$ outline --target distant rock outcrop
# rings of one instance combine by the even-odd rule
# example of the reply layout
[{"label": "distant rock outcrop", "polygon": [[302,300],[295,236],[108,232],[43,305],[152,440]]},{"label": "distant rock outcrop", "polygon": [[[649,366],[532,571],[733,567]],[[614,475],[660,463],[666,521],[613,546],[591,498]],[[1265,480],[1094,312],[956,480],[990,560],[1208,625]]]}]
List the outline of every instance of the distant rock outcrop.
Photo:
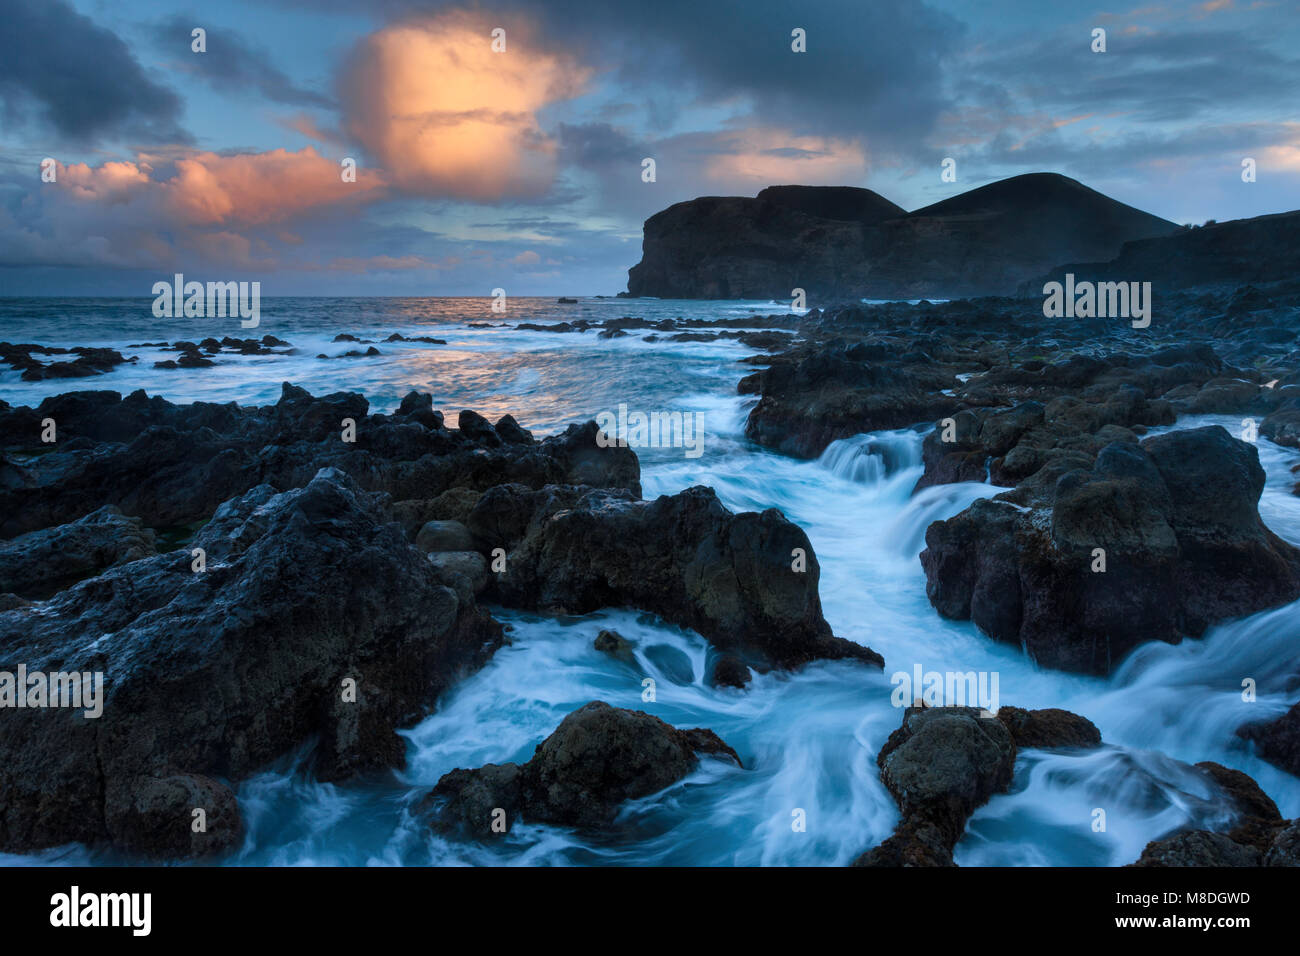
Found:
[{"label": "distant rock outcrop", "polygon": [[1069,262],[1026,284],[1022,291],[1037,295],[1043,283],[1073,272],[1077,281],[1151,281],[1156,291],[1249,283],[1264,284],[1287,280],[1300,280],[1300,263],[1295,252],[1300,246],[1300,210],[1185,228],[1167,236],[1126,241],[1118,255],[1106,262]]},{"label": "distant rock outcrop", "polygon": [[847,187],[770,186],[755,197],[706,197],[676,204],[645,222],[642,261],[629,271],[629,292],[634,295],[691,298],[788,298],[796,286],[820,297],[910,298],[1010,294],[1024,281],[1066,261],[1104,260],[1117,254],[1125,242],[1168,235],[1178,229],[1175,224],[1122,204],[1061,175],[1038,172],[993,183],[909,213],[870,190]]}]

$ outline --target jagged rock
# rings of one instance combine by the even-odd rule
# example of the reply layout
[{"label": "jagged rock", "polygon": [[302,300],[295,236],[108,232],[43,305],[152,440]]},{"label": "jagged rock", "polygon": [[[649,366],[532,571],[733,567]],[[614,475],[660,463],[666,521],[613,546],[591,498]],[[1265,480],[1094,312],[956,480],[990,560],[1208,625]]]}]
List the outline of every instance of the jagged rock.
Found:
[{"label": "jagged rock", "polygon": [[1101,745],[1101,734],[1094,724],[1086,718],[1058,708],[1031,710],[1010,706],[1002,706],[997,711],[997,717],[1007,726],[1018,748],[1093,748]]},{"label": "jagged rock", "polygon": [[[220,503],[265,482],[281,489],[304,486],[321,467],[335,467],[351,475],[367,491],[386,491],[399,501],[436,498],[454,487],[480,491],[503,482],[518,482],[534,488],[558,482],[625,488],[639,495],[639,464],[632,449],[597,446],[595,421],[573,427],[536,444],[503,443],[485,422],[485,430],[444,430],[436,413],[410,395],[394,416],[368,415],[368,401],[354,392],[316,397],[286,382],[278,403],[260,409],[201,403],[178,406],[136,391],[124,399],[115,392],[73,393],[44,400],[36,409],[0,408],[0,437],[8,447],[32,447],[48,452],[20,462],[11,455],[0,462],[0,538],[77,520],[90,509],[110,504],[154,527],[185,525],[208,518]],[[41,420],[56,420],[59,438],[54,451],[40,444]],[[343,441],[344,420],[355,423],[355,442]]]},{"label": "jagged rock", "polygon": [[441,777],[426,802],[440,825],[459,825],[475,835],[490,836],[496,808],[504,809],[507,829],[517,818],[554,824],[599,828],[612,823],[622,803],[661,791],[691,773],[698,765],[700,753],[732,760],[739,767],[740,757],[711,731],[703,729],[679,730],[646,713],[620,709],[596,700],[568,715],[551,735],[538,745],[532,758],[525,764],[488,765],[476,770],[457,769]]},{"label": "jagged rock", "polygon": [[1129,865],[1139,867],[1222,867],[1285,866],[1300,865],[1300,859],[1296,855],[1298,821],[1287,822],[1281,817],[1275,804],[1248,774],[1206,760],[1194,766],[1210,779],[1237,811],[1237,818],[1232,830],[1226,834],[1200,830],[1183,831],[1148,843],[1138,861]]},{"label": "jagged rock", "polygon": [[157,554],[154,531],[144,527],[138,518],[124,517],[116,507],[107,505],[72,523],[29,533],[0,543],[0,592],[10,592],[29,598],[40,599],[103,569]]},{"label": "jagged rock", "polygon": [[[692,628],[720,649],[744,650],[774,666],[793,667],[818,658],[850,658],[882,666],[881,658],[868,648],[833,636],[822,615],[818,589],[820,569],[805,533],[776,510],[734,515],[724,509],[712,490],[700,486],[647,503],[621,492],[552,485],[536,491],[504,484],[485,493],[471,515],[470,530],[486,546],[507,549],[506,571],[494,576],[495,595],[508,606],[578,614],[617,605],[647,610],[681,626]],[[800,550],[806,558],[806,570],[795,570],[795,556]]]},{"label": "jagged rock", "polygon": [[880,846],[863,854],[853,864],[859,866],[952,866],[952,849],[963,834],[968,817],[994,794],[1009,788],[1018,746],[1004,723],[995,717],[980,717],[980,709],[959,707],[925,708],[908,707],[904,714],[902,726],[891,734],[877,757],[883,783],[899,803],[903,818],[894,834]]},{"label": "jagged rock", "polygon": [[[1134,446],[1120,441],[1104,447],[1090,471],[1074,470],[1061,475],[1053,486],[1023,486],[1013,492],[978,501],[954,518],[930,525],[922,558],[930,602],[944,617],[973,620],[988,636],[1023,647],[1040,665],[1089,673],[1107,674],[1138,643],[1153,639],[1176,643],[1185,636],[1198,636],[1213,623],[1287,603],[1300,595],[1300,552],[1270,532],[1260,520],[1256,505],[1265,483],[1256,448],[1217,426],[1166,433]],[[1097,549],[1104,551],[1105,571],[1099,569]]]},{"label": "jagged rock", "polygon": [[1279,866],[1296,867],[1300,866],[1300,819],[1297,819],[1278,832],[1265,856],[1264,865],[1269,866]]},{"label": "jagged rock", "polygon": [[1142,853],[1138,861],[1129,865],[1137,867],[1248,867],[1260,865],[1262,859],[1259,849],[1238,844],[1225,835],[1202,830],[1181,833],[1169,838],[1149,843]]},{"label": "jagged rock", "polygon": [[914,369],[861,360],[851,347],[841,352],[829,350],[770,367],[742,382],[742,390],[761,393],[761,400],[751,411],[746,424],[746,437],[775,450],[800,457],[814,457],[832,441],[868,431],[906,427],[941,414],[951,407],[951,400],[940,393],[952,380],[939,370],[918,368]]},{"label": "jagged rock", "polygon": [[[234,792],[220,782],[199,774],[172,774],[164,777],[146,776],[130,779],[112,778],[105,796],[105,826],[112,844],[124,852],[157,859],[197,859],[237,849],[243,840],[244,828]],[[196,819],[195,810],[202,810],[202,817]],[[200,818],[202,827],[196,830]]]},{"label": "jagged rock", "polygon": [[108,843],[139,852],[173,852],[177,836],[144,834],[151,814],[178,809],[176,780],[139,789],[143,778],[197,775],[236,781],[317,737],[314,769],[319,779],[334,780],[403,763],[405,749],[395,729],[423,716],[446,686],[483,663],[502,640],[500,626],[440,583],[432,565],[408,543],[385,509],[385,497],[366,494],[344,473],[325,468],[303,488],[280,493],[264,484],[222,505],[192,543],[207,553],[206,571],[194,572],[186,550],[152,557],[107,570],[37,606],[0,612],[0,669],[103,673],[102,715],[95,719],[65,708],[0,709],[0,850],[25,851],[71,842]]}]

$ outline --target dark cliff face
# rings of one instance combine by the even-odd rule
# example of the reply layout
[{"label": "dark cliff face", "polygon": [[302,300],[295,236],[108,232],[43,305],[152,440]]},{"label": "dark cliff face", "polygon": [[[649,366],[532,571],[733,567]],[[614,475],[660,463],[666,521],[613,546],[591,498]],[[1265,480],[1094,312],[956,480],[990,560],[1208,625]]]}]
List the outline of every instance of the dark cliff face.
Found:
[{"label": "dark cliff face", "polygon": [[857,221],[835,220],[814,216],[789,205],[758,198],[732,197],[706,197],[674,205],[650,218],[645,224],[643,261],[629,271],[629,290],[632,294],[664,297],[788,299],[795,287],[816,288],[820,294],[851,294],[864,257],[867,225]]},{"label": "dark cliff face", "polygon": [[628,272],[630,294],[690,298],[789,298],[796,287],[818,297],[857,296],[880,298],[949,297],[1014,293],[1021,283],[1066,261],[1099,260],[1115,256],[1126,241],[1169,235],[1178,226],[1113,200],[1070,179],[1053,174],[1032,174],[994,183],[910,213],[868,190],[840,187],[769,186],[755,198],[707,197],[675,205],[645,221],[642,261]]},{"label": "dark cliff face", "polygon": [[1068,262],[1027,283],[1022,291],[1037,295],[1045,281],[1059,281],[1067,272],[1075,275],[1077,281],[1150,281],[1162,290],[1245,283],[1263,284],[1286,280],[1300,280],[1300,261],[1295,250],[1300,247],[1300,210],[1196,227],[1183,227],[1169,236],[1126,242],[1118,255],[1108,261]]}]

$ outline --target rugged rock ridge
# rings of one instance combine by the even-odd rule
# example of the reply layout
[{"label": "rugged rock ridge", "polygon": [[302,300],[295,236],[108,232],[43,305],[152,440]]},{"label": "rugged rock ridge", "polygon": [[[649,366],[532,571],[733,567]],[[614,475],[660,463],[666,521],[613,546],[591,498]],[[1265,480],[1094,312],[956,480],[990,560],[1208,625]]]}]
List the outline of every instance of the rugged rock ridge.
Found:
[{"label": "rugged rock ridge", "polygon": [[1068,261],[1021,288],[1027,294],[1037,295],[1047,281],[1061,281],[1065,273],[1073,273],[1078,281],[1151,281],[1157,294],[1171,290],[1220,285],[1257,284],[1300,281],[1300,262],[1295,251],[1300,248],[1300,210],[1181,229],[1167,236],[1127,240],[1117,255],[1105,261]]},{"label": "rugged rock ridge", "polygon": [[947,297],[1013,293],[1019,284],[1062,262],[1113,257],[1126,241],[1168,235],[1177,225],[1122,204],[1063,176],[1039,172],[1000,181],[908,213],[869,190],[846,187],[768,187],[755,198],[706,197],[674,205],[645,221],[642,260],[629,271],[629,293],[667,298],[788,298],[796,286],[820,297],[912,298],[926,296]]},{"label": "rugged rock ridge", "polygon": [[[502,641],[501,627],[472,604],[463,604],[389,518],[387,496],[366,494],[342,472],[325,468],[304,487],[280,493],[264,484],[224,504],[192,542],[206,553],[206,571],[195,571],[189,550],[154,556],[116,567],[44,602],[0,613],[0,670],[103,673],[102,716],[87,719],[81,710],[0,708],[0,849],[25,850],[71,842],[108,843],[128,852],[167,856],[232,847],[239,837],[234,797],[220,780],[238,780],[275,758],[316,738],[316,775],[337,780],[369,770],[402,765],[405,750],[394,729],[421,716],[450,682],[480,665]],[[207,845],[192,845],[191,810],[210,813]],[[356,681],[355,700],[347,700],[343,680]]]},{"label": "rugged rock ridge", "polygon": [[[318,397],[285,382],[279,402],[259,408],[207,403],[176,405],[138,391],[125,397],[110,391],[75,392],[48,398],[34,408],[0,406],[0,443],[9,448],[43,452],[27,459],[11,455],[0,461],[0,538],[74,521],[101,505],[112,505],[152,527],[184,525],[208,518],[219,504],[264,482],[280,489],[304,485],[321,467],[335,467],[350,475],[367,491],[387,491],[396,501],[427,501],[456,486],[482,490],[505,481],[537,486],[558,482],[627,488],[639,494],[639,464],[630,449],[597,447],[594,422],[538,442],[507,415],[494,426],[473,412],[462,413],[458,430],[446,428],[429,395],[410,394],[392,415],[370,415],[366,398],[346,391]],[[58,442],[41,444],[42,420],[56,421]],[[355,442],[342,441],[345,419],[355,424]]]}]

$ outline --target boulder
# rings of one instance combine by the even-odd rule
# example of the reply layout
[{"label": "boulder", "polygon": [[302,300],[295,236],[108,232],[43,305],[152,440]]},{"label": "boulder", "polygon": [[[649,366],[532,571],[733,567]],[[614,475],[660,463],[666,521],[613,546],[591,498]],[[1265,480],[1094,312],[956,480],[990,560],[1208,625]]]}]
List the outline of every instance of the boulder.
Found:
[{"label": "boulder", "polygon": [[898,803],[903,817],[894,834],[879,846],[856,859],[855,866],[952,866],[952,850],[962,835],[969,816],[995,793],[1007,790],[1012,780],[1017,746],[1005,724],[995,717],[982,717],[979,708],[952,707],[930,708],[908,707],[901,727],[892,733],[877,756],[882,781]]},{"label": "boulder", "polygon": [[1096,674],[1108,674],[1136,644],[1153,639],[1176,643],[1186,636],[1199,636],[1212,624],[1290,602],[1300,595],[1300,551],[1267,530],[1256,509],[1265,479],[1256,448],[1215,426],[1166,433],[1134,445],[1119,441],[1104,447],[1090,470],[1074,469],[1047,484],[981,499],[956,517],[930,525],[921,557],[931,603],[944,617],[973,620],[988,636],[1020,646],[1042,666]]},{"label": "boulder", "polygon": [[474,542],[467,528],[461,522],[446,520],[433,520],[425,523],[417,535],[415,543],[417,548],[425,552],[462,551],[473,550]]},{"label": "boulder", "polygon": [[882,659],[870,649],[834,636],[823,618],[818,594],[819,566],[806,534],[777,511],[731,514],[712,490],[701,486],[646,502],[623,492],[559,486],[532,491],[518,486],[498,486],[485,494],[470,517],[470,530],[489,547],[507,548],[506,571],[493,576],[494,596],[507,606],[577,615],[607,607],[632,607],[652,612],[675,624],[694,629],[719,649],[743,651],[776,667],[794,667],[818,658],[850,658],[882,667]]},{"label": "boulder", "polygon": [[1010,706],[1002,706],[997,711],[997,716],[1007,727],[1019,749],[1032,748],[1071,748],[1088,749],[1101,746],[1101,734],[1094,724],[1086,718],[1058,708],[1031,710]]},{"label": "boulder", "polygon": [[[499,818],[507,830],[517,819],[588,828],[606,827],[613,821],[623,803],[661,791],[691,773],[698,766],[700,753],[741,765],[738,755],[712,732],[704,729],[679,730],[644,712],[619,709],[597,700],[569,714],[552,734],[538,745],[532,758],[525,764],[490,765],[474,770],[457,769],[441,777],[425,803],[439,826],[460,826],[472,834],[487,836],[505,830],[491,826]],[[505,810],[504,819],[493,811]]]}]

